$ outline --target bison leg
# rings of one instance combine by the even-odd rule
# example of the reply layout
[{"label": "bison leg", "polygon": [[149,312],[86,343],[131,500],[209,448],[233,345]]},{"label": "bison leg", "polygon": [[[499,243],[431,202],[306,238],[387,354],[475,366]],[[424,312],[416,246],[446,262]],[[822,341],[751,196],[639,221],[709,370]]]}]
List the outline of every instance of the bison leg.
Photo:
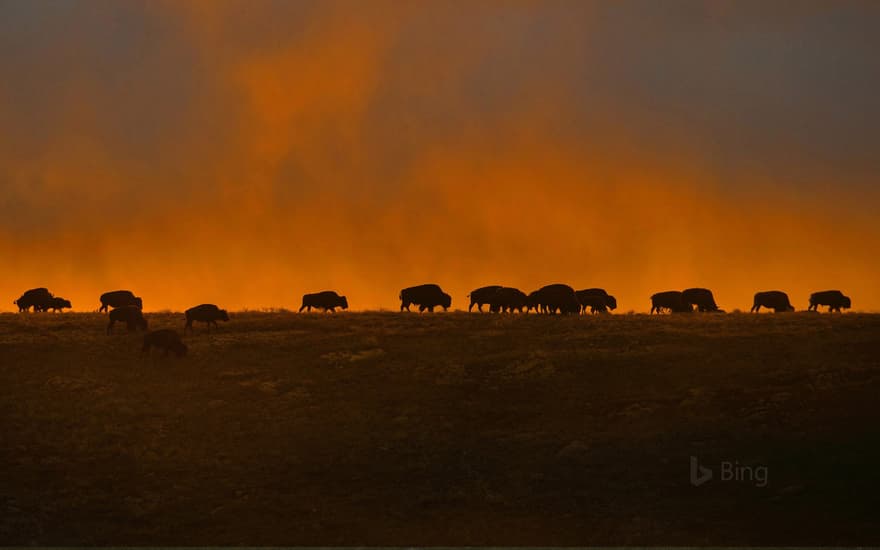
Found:
[{"label": "bison leg", "polygon": [[299,308],[298,313],[301,313],[307,306],[304,304]]},{"label": "bison leg", "polygon": [[401,304],[400,309],[401,313],[405,309],[406,311],[410,311],[409,308],[410,302],[402,301]]},{"label": "bison leg", "polygon": [[468,312],[471,312],[473,307],[473,306],[477,303],[472,300],[468,308]]}]

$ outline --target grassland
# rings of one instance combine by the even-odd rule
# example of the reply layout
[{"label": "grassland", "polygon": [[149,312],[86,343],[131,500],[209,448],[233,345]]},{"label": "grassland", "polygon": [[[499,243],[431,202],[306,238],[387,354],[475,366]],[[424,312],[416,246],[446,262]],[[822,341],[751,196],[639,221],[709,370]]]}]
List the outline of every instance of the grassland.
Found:
[{"label": "grassland", "polygon": [[[0,543],[54,545],[271,545],[748,544],[876,544],[880,539],[877,511],[880,500],[880,360],[880,315],[852,314],[725,315],[564,317],[386,313],[306,314],[237,313],[227,325],[185,337],[191,352],[187,359],[140,354],[141,333],[104,335],[106,317],[96,314],[0,314]],[[721,461],[768,470],[767,484],[719,479]],[[715,470],[715,479],[697,488],[688,481],[691,455]],[[183,327],[181,314],[150,314],[151,328]]]}]

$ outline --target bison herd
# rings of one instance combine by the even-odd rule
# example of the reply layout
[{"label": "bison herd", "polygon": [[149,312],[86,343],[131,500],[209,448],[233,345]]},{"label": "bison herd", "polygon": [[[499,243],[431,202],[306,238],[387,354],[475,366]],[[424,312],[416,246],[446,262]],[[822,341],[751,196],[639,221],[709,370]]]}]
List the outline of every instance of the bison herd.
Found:
[{"label": "bison herd", "polygon": [[[142,311],[143,307],[143,299],[126,290],[118,290],[102,294],[99,299],[100,304],[98,311],[103,313],[109,311],[106,331],[108,335],[112,334],[114,326],[118,323],[124,323],[129,331],[140,330],[145,331],[142,349],[143,353],[149,353],[153,347],[165,351],[165,354],[172,353],[180,357],[187,354],[187,346],[182,341],[179,334],[174,329],[161,329],[148,332],[148,322]],[[26,291],[13,303],[19,307],[19,312],[34,311],[57,311],[72,307],[70,301],[53,295],[48,289],[40,287]],[[185,320],[184,333],[193,331],[193,322],[201,322],[216,327],[218,321],[230,321],[227,311],[212,304],[201,304],[185,311]]]},{"label": "bison herd", "polygon": [[[470,313],[475,305],[480,313],[485,305],[491,313],[526,313],[532,311],[548,314],[606,313],[617,308],[617,299],[599,287],[579,290],[565,284],[550,284],[528,294],[516,288],[494,285],[477,288],[468,295]],[[129,331],[148,330],[148,323],[142,312],[144,301],[129,290],[118,290],[101,294],[99,312],[109,312],[106,333],[111,334],[116,323],[124,323]],[[682,291],[672,290],[651,295],[651,313],[725,312],[716,304],[712,291],[705,288],[689,288]],[[402,289],[399,294],[400,311],[410,311],[410,305],[418,306],[419,312],[433,312],[436,307],[442,307],[445,312],[451,307],[452,297],[436,284],[423,284]],[[45,287],[27,290],[13,303],[18,306],[20,312],[62,311],[72,307],[71,301],[55,296]],[[161,329],[149,332],[144,336],[143,353],[156,348],[181,356],[186,355],[187,347],[175,330]],[[194,322],[206,323],[209,327],[216,327],[218,321],[230,321],[227,311],[213,304],[202,304],[185,310],[184,333],[192,331]],[[304,294],[299,312],[315,309],[333,312],[338,308],[345,310],[349,307],[347,298],[333,291]],[[838,290],[825,290],[810,295],[808,311],[817,311],[819,306],[827,306],[829,312],[839,312],[852,306],[851,299]],[[755,293],[751,312],[759,312],[762,307],[778,312],[789,312],[795,310],[785,292],[774,290]]]},{"label": "bison herd", "polygon": [[[468,313],[476,306],[480,313],[486,305],[491,313],[536,312],[551,314],[606,313],[617,308],[617,299],[602,288],[575,289],[567,284],[550,284],[528,294],[516,288],[494,285],[477,288],[467,295],[469,299]],[[652,294],[650,313],[724,312],[716,303],[712,291],[705,288],[689,288],[682,291],[665,291]],[[129,329],[146,328],[146,321],[142,316],[143,300],[129,290],[119,290],[101,294],[99,312],[110,311],[108,334],[116,322],[125,323]],[[399,294],[400,311],[410,311],[410,306],[418,306],[420,312],[433,312],[436,307],[442,307],[445,312],[451,307],[452,297],[436,284],[423,284],[402,289]],[[61,311],[72,306],[70,301],[53,295],[48,289],[40,287],[26,291],[14,303],[21,311]],[[333,312],[338,308],[348,310],[348,298],[333,291],[304,294],[299,312],[311,312],[312,308]],[[192,330],[194,321],[217,327],[217,321],[230,321],[227,311],[212,304],[201,304],[185,311],[184,332]],[[814,292],[810,297],[808,311],[817,311],[819,306],[827,306],[830,313],[852,308],[851,299],[838,290]],[[785,291],[772,290],[755,293],[751,312],[758,312],[763,307],[778,312],[795,311]]]},{"label": "bison herd", "polygon": [[62,311],[66,308],[72,308],[71,302],[63,298],[54,296],[45,288],[40,287],[26,291],[22,296],[12,303],[18,306],[20,312],[25,312],[33,308],[34,311]]}]

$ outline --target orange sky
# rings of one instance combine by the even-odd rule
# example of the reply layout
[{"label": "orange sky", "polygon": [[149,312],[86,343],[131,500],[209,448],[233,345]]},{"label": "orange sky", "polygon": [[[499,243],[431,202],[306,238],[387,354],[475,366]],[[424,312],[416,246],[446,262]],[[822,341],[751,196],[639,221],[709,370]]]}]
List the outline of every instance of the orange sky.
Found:
[{"label": "orange sky", "polygon": [[841,3],[834,14],[805,2],[798,13],[762,8],[756,3],[695,3],[670,13],[653,3],[522,2],[461,4],[449,2],[92,2],[54,10],[36,3],[12,3],[0,31],[9,44],[0,62],[0,147],[0,240],[2,311],[25,289],[41,285],[72,300],[75,310],[95,310],[100,292],[127,287],[143,297],[146,309],[180,309],[208,301],[229,308],[298,307],[301,294],[330,288],[347,295],[353,309],[397,308],[400,287],[435,281],[453,295],[453,307],[466,308],[466,293],[484,284],[507,284],[528,291],[552,282],[604,287],[617,296],[621,310],[647,311],[652,292],[696,286],[712,287],[721,308],[748,309],[755,290],[783,289],[801,309],[814,289],[839,288],[852,296],[855,310],[880,310],[877,167],[877,41],[868,22],[878,11],[869,3]]}]

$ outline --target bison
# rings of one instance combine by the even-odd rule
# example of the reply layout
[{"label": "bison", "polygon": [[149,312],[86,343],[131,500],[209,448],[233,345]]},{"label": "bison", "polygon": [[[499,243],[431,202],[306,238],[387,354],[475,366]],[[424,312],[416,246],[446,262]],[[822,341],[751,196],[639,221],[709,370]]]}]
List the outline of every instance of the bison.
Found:
[{"label": "bison", "polygon": [[335,308],[348,309],[347,297],[338,295],[335,291],[324,291],[316,293],[302,295],[302,304],[299,310],[301,313],[305,308],[309,313],[312,308],[319,308],[326,312],[327,310],[335,312]]},{"label": "bison", "polygon": [[543,287],[535,293],[533,299],[541,309],[542,312],[553,314],[557,312],[575,314],[579,313],[581,309],[581,305],[573,288],[564,284],[552,284]]},{"label": "bison", "polygon": [[62,311],[66,308],[72,308],[72,305],[70,301],[60,297],[53,297],[47,305],[46,310],[51,309],[54,311]]},{"label": "bison", "polygon": [[132,305],[119,307],[110,311],[109,318],[109,322],[106,331],[108,335],[112,333],[112,328],[116,322],[125,322],[129,332],[138,328],[142,330],[147,330],[148,324],[140,308]]},{"label": "bison", "polygon": [[100,298],[101,306],[99,309],[100,312],[104,312],[111,308],[117,308],[129,306],[137,307],[139,309],[143,309],[142,299],[134,295],[131,291],[125,290],[118,290],[102,294]]},{"label": "bison", "polygon": [[192,331],[194,321],[204,322],[211,326],[217,327],[217,320],[229,321],[228,312],[213,304],[202,304],[185,310],[186,324],[183,332]]},{"label": "bison", "polygon": [[451,296],[447,294],[436,284],[424,284],[419,286],[409,287],[400,291],[399,296],[401,302],[400,311],[406,310],[409,311],[409,306],[412,304],[418,305],[420,313],[426,310],[433,312],[435,306],[442,306],[445,312],[451,305]]},{"label": "bison", "polygon": [[516,288],[508,287],[500,287],[490,301],[490,311],[495,312],[512,312],[515,310],[521,313],[528,307],[528,298],[525,293]]},{"label": "bison", "polygon": [[764,307],[772,309],[776,312],[781,312],[794,311],[795,309],[790,303],[788,295],[781,291],[771,291],[759,292],[754,295],[753,305],[751,309],[752,312],[759,312],[760,308]]},{"label": "bison", "polygon": [[672,312],[679,313],[688,313],[693,311],[693,307],[684,298],[682,292],[676,291],[666,291],[655,294],[651,296],[652,306],[650,313],[654,314],[655,310],[659,314],[664,309],[668,309]]},{"label": "bison", "polygon": [[576,295],[581,305],[581,309],[585,314],[588,306],[592,313],[607,313],[608,309],[613,310],[617,308],[617,302],[615,297],[607,293],[604,289],[598,288],[592,288],[577,291]]},{"label": "bison", "polygon": [[711,290],[703,288],[690,288],[682,291],[682,297],[684,301],[692,306],[696,306],[699,312],[721,312],[718,307],[715,301]]},{"label": "bison", "polygon": [[28,290],[23,293],[21,297],[13,302],[19,308],[19,312],[29,311],[32,306],[36,312],[48,309],[52,300],[53,296],[46,288],[41,287]]},{"label": "bison", "polygon": [[477,305],[479,311],[482,312],[482,306],[486,304],[491,304],[496,294],[503,287],[499,285],[492,285],[479,288],[472,291],[468,296],[470,300],[468,311],[472,311],[473,306]]},{"label": "bison", "polygon": [[837,290],[827,290],[818,292],[812,293],[809,300],[809,306],[808,310],[812,310],[817,311],[819,305],[825,305],[829,307],[829,312],[835,311],[840,312],[842,308],[847,309],[851,308],[851,301],[850,297],[843,295],[841,291]]},{"label": "bison", "polygon": [[171,352],[175,353],[178,357],[186,356],[188,349],[187,345],[182,342],[177,332],[172,329],[161,329],[149,332],[144,335],[144,341],[142,349],[142,353],[150,353],[152,347],[164,350],[165,357]]}]

